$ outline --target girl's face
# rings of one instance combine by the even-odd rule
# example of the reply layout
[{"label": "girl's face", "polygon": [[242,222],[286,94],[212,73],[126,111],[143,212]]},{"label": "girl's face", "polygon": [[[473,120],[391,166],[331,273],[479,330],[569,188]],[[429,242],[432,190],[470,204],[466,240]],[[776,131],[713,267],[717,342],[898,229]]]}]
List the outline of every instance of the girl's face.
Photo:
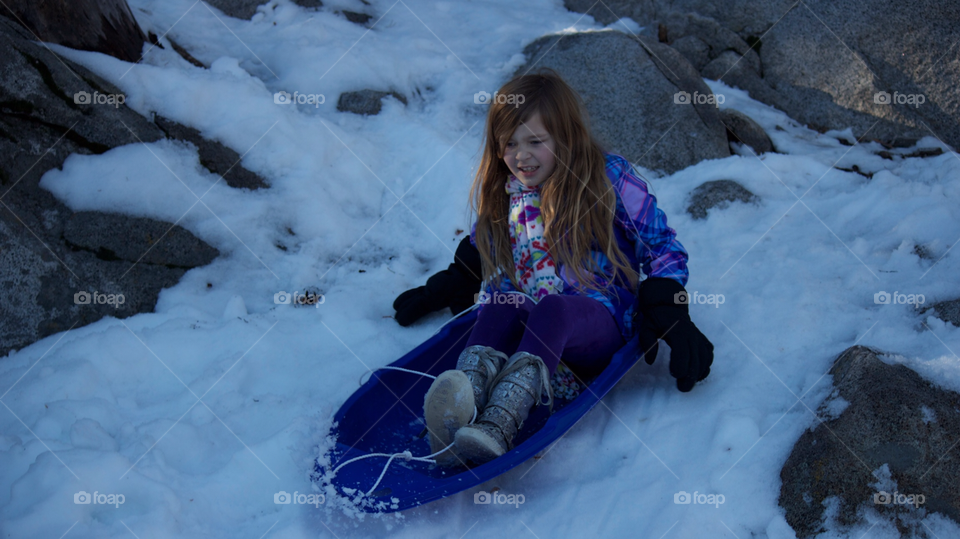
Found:
[{"label": "girl's face", "polygon": [[504,151],[504,161],[511,172],[515,176],[527,187],[535,187],[551,176],[556,166],[556,158],[555,154],[556,144],[554,140],[543,125],[539,112],[532,115],[526,122],[520,124],[507,142]]}]

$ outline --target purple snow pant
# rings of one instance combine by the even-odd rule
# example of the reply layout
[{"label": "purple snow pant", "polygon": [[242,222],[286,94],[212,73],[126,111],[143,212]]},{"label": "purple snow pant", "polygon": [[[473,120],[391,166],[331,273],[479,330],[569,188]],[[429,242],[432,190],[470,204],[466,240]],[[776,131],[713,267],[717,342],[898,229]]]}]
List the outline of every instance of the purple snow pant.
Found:
[{"label": "purple snow pant", "polygon": [[530,299],[518,304],[489,303],[482,306],[476,323],[467,342],[467,346],[480,345],[491,347],[510,356],[517,351],[524,351],[540,357],[553,375],[562,357],[564,364],[578,375],[584,377],[596,376],[607,366],[612,355],[623,346],[625,342],[613,317],[604,305],[595,299],[582,296],[548,295],[535,304]]}]

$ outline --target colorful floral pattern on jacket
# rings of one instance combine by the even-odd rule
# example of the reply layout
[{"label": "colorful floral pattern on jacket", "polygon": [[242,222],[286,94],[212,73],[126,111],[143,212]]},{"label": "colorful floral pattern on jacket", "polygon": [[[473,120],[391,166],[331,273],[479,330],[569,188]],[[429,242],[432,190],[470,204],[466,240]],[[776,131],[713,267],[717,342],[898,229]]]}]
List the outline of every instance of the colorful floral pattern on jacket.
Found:
[{"label": "colorful floral pattern on jacket", "polygon": [[544,236],[544,226],[540,208],[540,186],[527,187],[511,173],[506,184],[506,192],[510,195],[509,228],[510,240],[516,272],[516,278],[523,291],[538,301],[546,295],[560,293],[563,289],[563,282],[557,274],[555,263],[550,255]]}]

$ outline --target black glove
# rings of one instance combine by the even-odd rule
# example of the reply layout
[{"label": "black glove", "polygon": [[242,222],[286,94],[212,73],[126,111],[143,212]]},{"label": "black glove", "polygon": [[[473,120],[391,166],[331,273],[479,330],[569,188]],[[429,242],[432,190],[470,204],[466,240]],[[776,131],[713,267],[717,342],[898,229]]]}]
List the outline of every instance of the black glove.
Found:
[{"label": "black glove", "polygon": [[677,388],[683,392],[690,391],[696,383],[708,377],[713,359],[713,345],[692,322],[689,316],[687,294],[683,286],[673,279],[665,278],[648,278],[641,283],[638,295],[639,340],[645,361],[652,365],[656,359],[659,347],[658,339],[665,340],[671,349],[670,374],[677,379]]},{"label": "black glove", "polygon": [[397,297],[393,304],[396,314],[395,318],[401,326],[409,326],[428,313],[448,307],[456,314],[470,307],[475,301],[475,296],[479,291],[481,283],[481,262],[479,252],[469,241],[469,236],[465,236],[458,246],[455,255],[455,261],[445,270],[439,272],[428,279],[426,285],[405,291]]}]

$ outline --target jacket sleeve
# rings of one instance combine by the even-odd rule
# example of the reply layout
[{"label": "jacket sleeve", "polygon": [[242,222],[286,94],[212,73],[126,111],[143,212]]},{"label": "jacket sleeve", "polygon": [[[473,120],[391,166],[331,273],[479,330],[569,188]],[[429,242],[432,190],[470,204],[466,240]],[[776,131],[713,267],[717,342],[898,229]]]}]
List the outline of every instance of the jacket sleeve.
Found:
[{"label": "jacket sleeve", "polygon": [[615,219],[633,245],[640,268],[647,277],[660,277],[673,279],[682,285],[686,285],[689,275],[687,266],[688,254],[684,247],[676,238],[676,231],[667,225],[666,215],[657,206],[656,197],[649,193],[646,182],[635,174],[632,166],[624,157],[612,156],[607,163],[607,173],[613,182],[618,198],[617,210]]}]

